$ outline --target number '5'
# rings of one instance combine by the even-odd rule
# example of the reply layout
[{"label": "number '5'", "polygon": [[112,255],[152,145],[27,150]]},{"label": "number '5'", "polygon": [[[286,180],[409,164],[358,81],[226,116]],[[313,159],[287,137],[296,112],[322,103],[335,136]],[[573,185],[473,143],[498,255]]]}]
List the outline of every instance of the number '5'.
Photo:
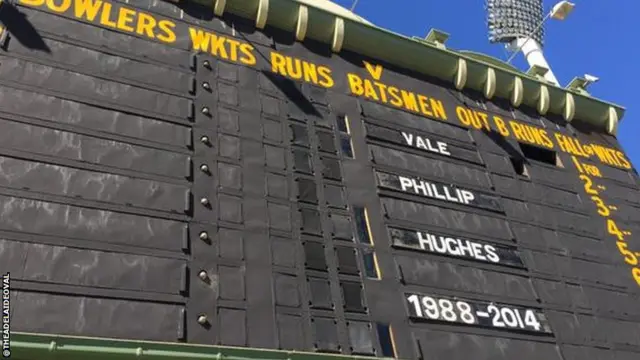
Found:
[{"label": "number '5'", "polygon": [[627,249],[627,243],[621,242],[617,242],[617,247],[618,245],[619,250],[625,257],[625,262],[626,262],[631,265],[634,266],[638,264],[638,260],[635,254]]}]

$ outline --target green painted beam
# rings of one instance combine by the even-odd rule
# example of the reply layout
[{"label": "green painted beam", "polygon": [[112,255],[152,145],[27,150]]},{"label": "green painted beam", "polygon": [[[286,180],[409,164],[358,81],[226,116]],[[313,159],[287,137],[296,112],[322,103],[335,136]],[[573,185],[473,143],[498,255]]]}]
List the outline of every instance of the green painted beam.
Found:
[{"label": "green painted beam", "polygon": [[[295,0],[226,0],[225,11],[249,19],[256,19],[260,5],[268,8],[266,24],[290,32],[295,32],[298,18],[298,12],[301,5],[308,8],[307,37],[331,45],[337,17],[344,20],[344,34],[342,48],[453,83],[460,58],[467,62],[467,78],[466,87],[483,93],[488,68],[494,69],[496,82],[496,96],[510,100],[516,77],[522,81],[523,97],[522,103],[537,109],[540,98],[541,86],[547,87],[549,95],[549,112],[561,116],[565,114],[568,93],[573,97],[575,105],[575,121],[586,122],[605,131],[615,122],[621,120],[625,113],[625,108],[613,103],[591,97],[587,93],[572,89],[567,89],[548,83],[488,56],[466,51],[455,51],[430,44],[422,39],[413,39],[349,17],[342,17],[326,10]],[[211,5],[223,0],[209,0]],[[207,0],[190,0],[202,2]],[[389,2],[388,6],[395,6]]]},{"label": "green painted beam", "polygon": [[21,333],[12,333],[11,340],[11,359],[20,360],[52,360],[56,359],[73,360],[122,360],[133,359],[162,360],[251,360],[255,359],[272,360],[359,360],[372,359],[368,357],[339,355],[246,348],[187,344],[96,338],[43,334]]}]

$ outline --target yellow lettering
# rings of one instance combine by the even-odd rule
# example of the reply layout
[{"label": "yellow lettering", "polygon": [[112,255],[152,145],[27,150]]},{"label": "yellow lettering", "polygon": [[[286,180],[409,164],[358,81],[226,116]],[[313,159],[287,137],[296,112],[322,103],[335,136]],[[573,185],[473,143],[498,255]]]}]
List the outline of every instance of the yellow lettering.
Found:
[{"label": "yellow lettering", "polygon": [[429,107],[428,99],[426,96],[422,95],[417,95],[420,107],[420,111],[425,115],[429,117],[433,117],[433,113],[431,111]]},{"label": "yellow lettering", "polygon": [[618,167],[622,167],[622,165],[618,160],[617,155],[616,157],[616,152],[612,149],[607,148],[607,152],[610,156],[611,160],[614,165]]},{"label": "yellow lettering", "polygon": [[[292,78],[297,79],[302,79],[305,75],[304,69],[306,62],[297,58],[295,58],[287,57],[287,62],[288,66],[287,68],[289,71]],[[310,66],[314,66],[316,65],[310,64]]]},{"label": "yellow lettering", "polygon": [[[152,39],[156,38],[153,30],[156,25],[156,21],[151,15],[144,13],[138,13],[138,22],[136,28],[136,33],[141,35],[145,35]],[[110,3],[105,3],[104,6],[101,18],[101,24],[105,13],[107,13],[106,8],[108,4],[110,9]]]},{"label": "yellow lettering", "polygon": [[238,57],[238,47],[240,44],[240,42],[233,39],[227,38],[226,40],[231,46],[230,51],[231,55],[230,56],[232,61],[237,61]]},{"label": "yellow lettering", "polygon": [[534,144],[552,149],[553,147],[553,143],[551,143],[545,130],[535,127],[524,124],[521,126],[523,126],[530,142]]},{"label": "yellow lettering", "polygon": [[314,84],[318,84],[318,75],[317,68],[315,64],[304,61],[302,64],[304,78],[306,82],[310,82]]},{"label": "yellow lettering", "polygon": [[419,112],[418,106],[415,94],[414,93],[403,90],[401,90],[402,100],[403,98],[404,107],[409,110],[411,110],[415,112]]},{"label": "yellow lettering", "polygon": [[286,76],[287,73],[286,68],[286,58],[282,55],[276,52],[271,52],[271,58],[272,72],[280,74],[284,76]]},{"label": "yellow lettering", "polygon": [[442,101],[431,98],[430,99],[431,108],[433,111],[435,119],[436,118],[443,120],[447,120],[447,116],[445,111],[444,109],[444,105]]},{"label": "yellow lettering", "polygon": [[379,81],[381,77],[383,69],[381,65],[377,65],[373,66],[373,65],[366,61],[363,61],[365,67],[374,80],[378,80]]},{"label": "yellow lettering", "polygon": [[225,46],[224,48],[224,43],[226,39],[225,37],[214,35],[216,34],[211,34],[211,52],[214,56],[218,56],[224,58],[222,59],[228,60],[228,56]]},{"label": "yellow lettering", "polygon": [[51,10],[58,13],[62,13],[69,9],[71,6],[71,0],[62,0],[61,4],[57,5],[54,0],[46,0],[47,7]]},{"label": "yellow lettering", "polygon": [[499,133],[504,137],[508,137],[510,134],[506,125],[505,121],[501,118],[497,116],[493,116],[493,119]]},{"label": "yellow lettering", "polygon": [[382,83],[376,82],[374,83],[378,88],[380,96],[382,102],[386,103],[388,102],[387,93],[387,85],[386,85]]},{"label": "yellow lettering", "polygon": [[533,135],[532,129],[528,126],[524,124],[520,124],[522,130],[522,134],[523,134],[527,142],[534,144],[536,143],[535,139]]},{"label": "yellow lettering", "polygon": [[[189,31],[192,44],[192,48],[197,51],[208,52],[210,40],[210,34],[199,29],[196,29],[189,27]],[[139,33],[141,31],[136,31]]]},{"label": "yellow lettering", "polygon": [[555,148],[554,147],[554,145],[546,131],[547,130],[542,129],[541,128],[539,133],[542,139],[542,144],[548,148],[551,149]]},{"label": "yellow lettering", "polygon": [[246,65],[255,65],[256,63],[256,58],[254,54],[253,53],[254,48],[251,44],[243,43],[240,46],[240,51],[243,56],[240,57],[240,62]]},{"label": "yellow lettering", "polygon": [[290,57],[286,56],[285,59],[286,63],[286,67],[288,76],[292,78],[297,80],[301,79],[303,75],[302,73],[302,69],[301,64],[299,59],[293,59]]},{"label": "yellow lettering", "polygon": [[103,3],[102,0],[95,0],[97,1],[89,0],[76,0],[74,4],[74,15],[78,18],[84,18],[90,21],[94,21]]},{"label": "yellow lettering", "polygon": [[132,32],[134,31],[134,28],[130,25],[134,20],[136,13],[134,10],[123,7],[119,8],[119,14],[117,22],[117,27],[122,30]]},{"label": "yellow lettering", "polygon": [[465,108],[461,106],[457,106],[456,109],[456,114],[461,123],[466,126],[470,126],[471,124],[471,120],[469,117],[468,110]]},{"label": "yellow lettering", "polygon": [[576,155],[574,151],[572,151],[570,143],[568,143],[567,139],[564,135],[559,133],[555,133],[555,137],[560,148],[563,152],[565,152]]},{"label": "yellow lettering", "polygon": [[319,66],[318,69],[318,73],[322,79],[320,80],[318,84],[326,88],[330,88],[334,86],[334,81],[331,75],[332,70],[325,66]]},{"label": "yellow lettering", "polygon": [[601,162],[611,165],[614,164],[614,159],[613,161],[611,154],[606,150],[609,150],[604,147],[599,145],[593,144],[592,143],[592,147]]},{"label": "yellow lettering", "polygon": [[176,41],[176,36],[173,30],[174,29],[176,25],[172,22],[168,20],[162,20],[158,22],[158,26],[162,31],[163,33],[158,35],[157,38],[159,40],[166,43],[172,43]]},{"label": "yellow lettering", "polygon": [[351,73],[347,73],[347,76],[350,88],[351,93],[360,96],[364,94],[364,90],[363,83],[362,79],[356,74]]},{"label": "yellow lettering", "polygon": [[398,88],[391,86],[392,87],[388,87],[388,92],[392,99],[391,99],[390,103],[395,106],[400,107],[403,105],[402,99],[400,96],[400,92]]},{"label": "yellow lettering", "polygon": [[481,112],[477,111],[473,111],[474,115],[474,119],[477,121],[474,121],[474,126],[478,129],[482,129],[483,127],[487,130],[490,131],[490,126],[488,120],[488,114]]},{"label": "yellow lettering", "polygon": [[41,6],[45,4],[45,0],[20,0],[20,4],[26,5],[28,6],[37,7]]},{"label": "yellow lettering", "polygon": [[526,141],[525,137],[523,134],[523,130],[520,124],[514,121],[510,121],[511,128],[514,135],[517,139],[522,141]]},{"label": "yellow lettering", "polygon": [[617,158],[620,162],[622,167],[627,169],[631,169],[632,167],[630,161],[627,160],[625,154],[619,151],[615,151],[615,154]]},{"label": "yellow lettering", "polygon": [[[116,23],[112,20],[110,18],[112,8],[112,4],[110,3],[104,3],[103,10],[101,13],[100,22],[102,25],[114,28],[116,28]],[[151,18],[154,22],[154,27],[155,25],[155,19]]]},{"label": "yellow lettering", "polygon": [[365,94],[364,92],[365,97],[378,101],[379,99],[372,84],[371,83],[368,79],[364,79],[364,84]]}]

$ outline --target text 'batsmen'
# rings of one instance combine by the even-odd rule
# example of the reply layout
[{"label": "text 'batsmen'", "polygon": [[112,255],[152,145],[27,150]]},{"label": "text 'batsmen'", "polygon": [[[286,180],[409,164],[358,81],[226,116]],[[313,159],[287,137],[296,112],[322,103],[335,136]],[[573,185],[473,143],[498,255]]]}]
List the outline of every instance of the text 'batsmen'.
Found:
[{"label": "text 'batsmen'", "polygon": [[449,256],[459,257],[474,260],[508,266],[523,267],[524,265],[517,250],[513,247],[504,245],[492,244],[480,241],[473,241],[445,235],[437,235],[429,232],[408,230],[396,228],[389,228],[389,233],[393,246],[408,249]]},{"label": "text 'batsmen'", "polygon": [[436,296],[413,294],[406,294],[406,300],[408,304],[409,316],[415,319],[450,322],[476,326],[488,327],[507,330],[524,331],[550,334],[552,332],[544,314],[539,310],[510,305],[497,304]]}]

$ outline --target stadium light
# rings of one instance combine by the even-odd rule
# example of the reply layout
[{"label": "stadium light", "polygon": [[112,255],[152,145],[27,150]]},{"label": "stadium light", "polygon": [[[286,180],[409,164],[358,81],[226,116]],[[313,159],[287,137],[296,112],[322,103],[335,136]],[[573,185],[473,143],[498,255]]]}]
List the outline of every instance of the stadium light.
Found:
[{"label": "stadium light", "polygon": [[556,19],[561,21],[566,19],[566,18],[573,10],[575,6],[575,4],[568,1],[561,1],[555,5],[552,10],[550,14],[552,18]]},{"label": "stadium light", "polygon": [[568,16],[573,10],[575,6],[575,4],[568,1],[559,1],[552,9],[539,23],[533,31],[523,38],[525,39],[513,52],[513,53],[506,62],[510,63],[520,50],[532,39],[532,35],[538,31],[542,27],[544,23],[548,18],[552,18],[561,21],[565,20]]}]

